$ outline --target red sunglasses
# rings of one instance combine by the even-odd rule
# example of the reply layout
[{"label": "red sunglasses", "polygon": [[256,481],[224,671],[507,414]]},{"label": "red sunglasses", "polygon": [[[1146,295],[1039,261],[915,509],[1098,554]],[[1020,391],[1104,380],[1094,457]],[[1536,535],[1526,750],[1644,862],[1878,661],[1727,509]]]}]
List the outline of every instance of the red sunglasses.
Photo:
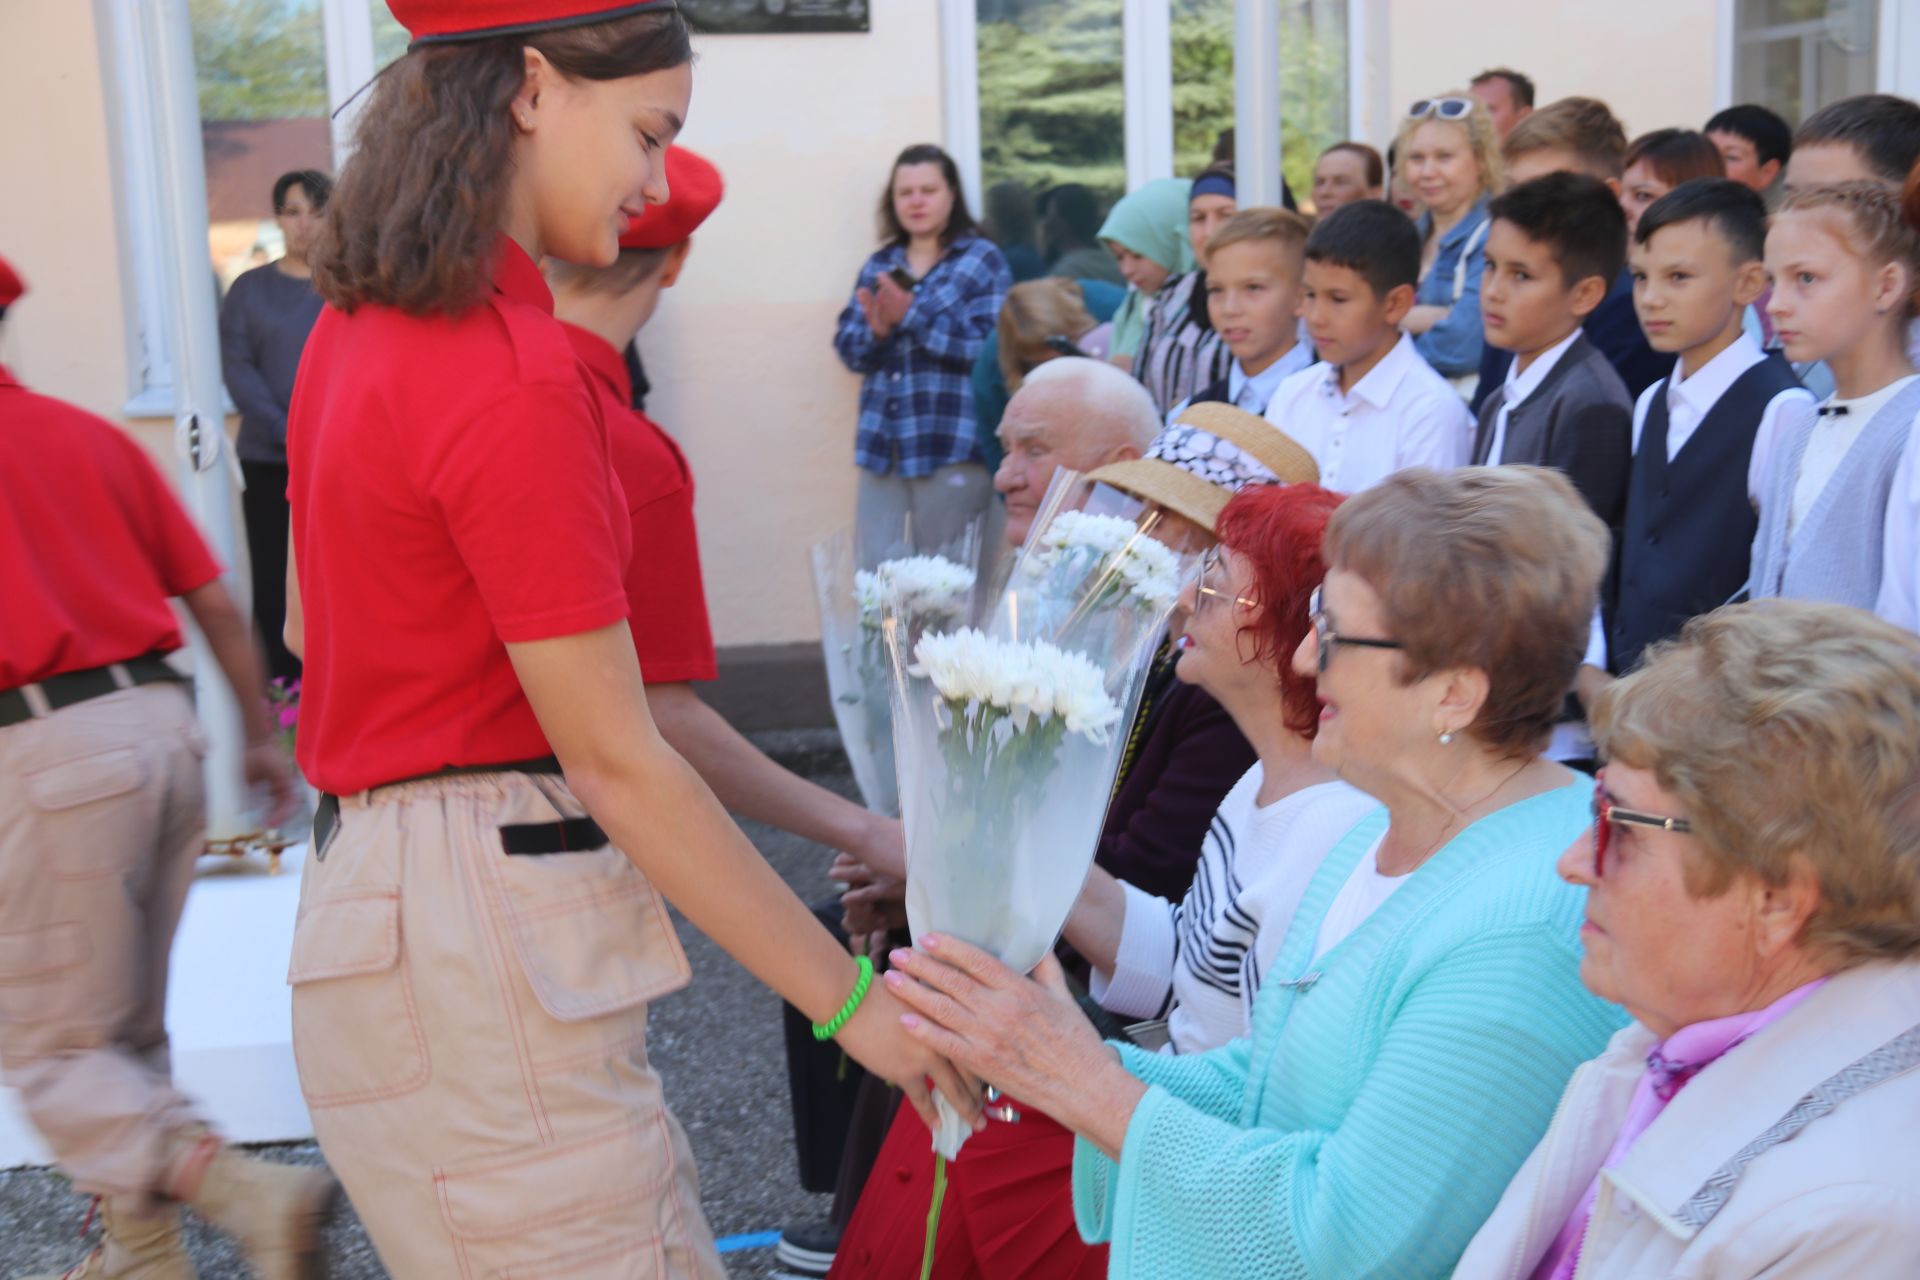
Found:
[{"label": "red sunglasses", "polygon": [[1605,789],[1603,769],[1597,777],[1591,808],[1594,821],[1593,840],[1595,878],[1604,875],[1606,855],[1611,843],[1611,829],[1618,824],[1630,824],[1683,834],[1692,834],[1690,820],[1621,808],[1614,804]]}]

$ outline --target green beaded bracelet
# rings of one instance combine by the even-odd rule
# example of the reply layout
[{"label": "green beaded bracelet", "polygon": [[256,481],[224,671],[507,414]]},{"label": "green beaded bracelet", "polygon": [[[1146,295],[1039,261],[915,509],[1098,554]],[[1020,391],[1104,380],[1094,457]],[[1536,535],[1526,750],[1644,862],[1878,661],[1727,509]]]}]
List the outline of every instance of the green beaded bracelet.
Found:
[{"label": "green beaded bracelet", "polygon": [[850,996],[836,1015],[829,1022],[812,1024],[812,1033],[816,1041],[823,1042],[837,1035],[856,1012],[869,990],[874,977],[874,967],[870,958],[864,955],[857,958],[858,975]]}]

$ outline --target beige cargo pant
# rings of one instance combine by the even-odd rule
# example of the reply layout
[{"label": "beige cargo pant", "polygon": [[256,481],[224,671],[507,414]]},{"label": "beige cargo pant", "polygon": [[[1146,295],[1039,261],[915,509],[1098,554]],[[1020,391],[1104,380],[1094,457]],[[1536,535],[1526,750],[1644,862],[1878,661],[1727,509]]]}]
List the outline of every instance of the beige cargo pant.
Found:
[{"label": "beige cargo pant", "polygon": [[345,1185],[383,1261],[396,1280],[638,1280],[725,1277],[702,1209],[690,1150],[645,1056],[646,1001],[685,984],[689,971],[661,898],[619,850],[508,854],[501,829],[551,826],[583,812],[559,778],[500,773],[416,781],[341,798],[339,821],[306,861],[291,967],[294,1047],[302,1085],[325,1156]]},{"label": "beige cargo pant", "polygon": [[172,1082],[164,1017],[170,948],[204,837],[203,740],[184,686],[158,684],[127,689],[0,729],[0,1068],[61,1168],[82,1192],[106,1196],[143,1195],[162,1185],[168,1135],[201,1119]]}]

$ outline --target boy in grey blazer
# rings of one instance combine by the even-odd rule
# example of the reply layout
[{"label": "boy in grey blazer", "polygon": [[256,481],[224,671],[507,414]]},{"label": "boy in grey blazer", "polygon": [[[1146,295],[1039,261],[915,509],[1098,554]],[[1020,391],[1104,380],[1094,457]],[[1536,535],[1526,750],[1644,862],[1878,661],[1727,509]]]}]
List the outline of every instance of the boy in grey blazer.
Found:
[{"label": "boy in grey blazer", "polygon": [[1559,171],[1518,186],[1492,201],[1481,302],[1487,343],[1515,352],[1504,383],[1484,398],[1470,460],[1476,465],[1521,464],[1554,467],[1564,472],[1597,515],[1616,531],[1623,516],[1631,457],[1632,398],[1613,366],[1581,333],[1582,322],[1604,300],[1625,259],[1627,228],[1619,203],[1606,185],[1584,174]]}]

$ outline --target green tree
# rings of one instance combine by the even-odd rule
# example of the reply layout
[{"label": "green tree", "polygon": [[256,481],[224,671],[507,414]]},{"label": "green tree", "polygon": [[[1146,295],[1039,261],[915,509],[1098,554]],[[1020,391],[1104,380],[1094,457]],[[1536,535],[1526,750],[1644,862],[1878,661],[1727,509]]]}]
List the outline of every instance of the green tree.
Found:
[{"label": "green tree", "polygon": [[207,120],[253,120],[326,116],[329,106],[319,0],[189,0],[201,116]]},{"label": "green tree", "polygon": [[1124,127],[1121,52],[1121,0],[983,0],[978,31],[983,178],[989,186],[1010,180],[1037,190],[1068,182],[1085,183],[1108,202],[1122,194],[1125,182]]}]

